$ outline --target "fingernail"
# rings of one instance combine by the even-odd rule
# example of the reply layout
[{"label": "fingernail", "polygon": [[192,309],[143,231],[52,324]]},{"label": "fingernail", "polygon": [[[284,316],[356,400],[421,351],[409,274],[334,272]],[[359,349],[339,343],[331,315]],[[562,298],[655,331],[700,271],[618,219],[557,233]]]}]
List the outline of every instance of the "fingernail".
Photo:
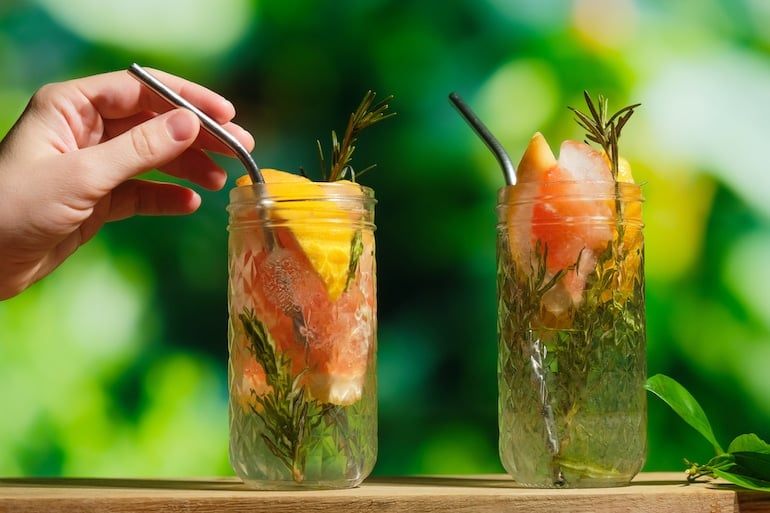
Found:
[{"label": "fingernail", "polygon": [[174,140],[179,141],[187,140],[196,135],[197,129],[197,120],[192,120],[192,115],[185,111],[177,110],[166,120],[166,126],[169,134]]}]

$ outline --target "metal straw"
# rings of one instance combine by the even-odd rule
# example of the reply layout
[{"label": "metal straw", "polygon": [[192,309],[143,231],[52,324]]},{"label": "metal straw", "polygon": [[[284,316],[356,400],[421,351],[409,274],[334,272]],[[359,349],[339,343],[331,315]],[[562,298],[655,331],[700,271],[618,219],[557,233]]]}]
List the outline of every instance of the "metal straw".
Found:
[{"label": "metal straw", "polygon": [[515,167],[509,156],[503,147],[493,134],[488,129],[478,117],[456,92],[452,92],[449,96],[449,99],[468,123],[476,132],[494,154],[502,168],[506,185],[515,185],[517,180]]},{"label": "metal straw", "polygon": [[[560,487],[565,485],[566,483],[561,467],[555,459],[560,450],[560,445],[558,429],[550,401],[546,375],[548,371],[544,361],[548,346],[530,331],[529,345],[532,378],[538,387],[538,398],[545,427],[546,447],[552,459],[551,476],[553,484]],[[450,100],[465,119],[481,138],[495,155],[502,168],[506,185],[515,185],[517,180],[515,168],[508,154],[500,143],[456,92],[452,92],[449,96]]]},{"label": "metal straw", "polygon": [[[138,65],[134,63],[129,67],[128,71],[149,88],[174,105],[190,110],[198,116],[204,129],[230,148],[238,157],[247,169],[253,183],[265,183],[264,177],[253,159],[246,149],[228,132],[222,126]],[[307,328],[302,310],[294,298],[290,298],[290,306],[284,311],[292,320],[294,331],[300,340],[306,341]],[[266,246],[271,250],[280,245],[278,238],[271,228],[266,225],[263,228]],[[278,280],[291,280],[285,272],[278,270]]]},{"label": "metal straw", "polygon": [[175,106],[185,108],[193,112],[199,118],[203,128],[233,151],[246,168],[251,178],[253,183],[264,183],[264,179],[259,168],[249,153],[232,134],[228,132],[219,124],[198,108],[171,89],[140,66],[134,62],[128,69],[129,73],[153,91]]}]

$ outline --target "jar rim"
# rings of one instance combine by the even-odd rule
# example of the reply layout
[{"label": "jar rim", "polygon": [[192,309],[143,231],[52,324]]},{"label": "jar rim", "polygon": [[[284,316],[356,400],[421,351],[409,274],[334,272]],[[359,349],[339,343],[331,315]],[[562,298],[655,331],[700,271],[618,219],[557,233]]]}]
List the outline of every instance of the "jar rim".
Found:
[{"label": "jar rim", "polygon": [[560,181],[538,182],[520,182],[514,185],[507,185],[498,189],[498,199],[500,203],[519,202],[530,202],[538,200],[551,200],[555,198],[565,200],[590,200],[619,198],[627,202],[644,201],[641,184],[626,182],[577,180],[562,180]]},{"label": "jar rim", "polygon": [[523,189],[531,189],[539,187],[544,189],[555,188],[583,187],[592,188],[605,188],[608,186],[617,187],[621,189],[636,190],[641,191],[644,184],[640,184],[632,182],[619,182],[604,180],[554,180],[543,182],[519,182],[512,185],[505,185],[499,188],[497,192],[509,191]]},{"label": "jar rim", "polygon": [[596,186],[617,185],[622,188],[637,189],[641,189],[643,184],[632,182],[605,180],[554,180],[550,181],[536,181],[518,182],[515,184],[502,186],[499,190],[522,188],[529,188],[537,186],[545,187],[554,186],[585,185],[588,186],[592,185]]},{"label": "jar rim", "polygon": [[356,200],[376,202],[373,188],[354,182],[347,181],[329,182],[317,182],[280,182],[252,184],[234,187],[229,194],[231,203],[268,200],[272,201],[341,200]]}]

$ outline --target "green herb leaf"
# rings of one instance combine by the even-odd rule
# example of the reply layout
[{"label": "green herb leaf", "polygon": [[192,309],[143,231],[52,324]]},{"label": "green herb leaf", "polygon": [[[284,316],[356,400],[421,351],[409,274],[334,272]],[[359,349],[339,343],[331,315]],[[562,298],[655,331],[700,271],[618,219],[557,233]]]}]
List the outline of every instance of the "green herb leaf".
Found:
[{"label": "green herb leaf", "polygon": [[568,107],[576,116],[577,123],[586,130],[586,138],[600,145],[605,152],[610,161],[610,168],[614,178],[617,182],[619,162],[618,142],[623,128],[637,107],[641,105],[639,103],[627,106],[612,115],[608,115],[608,99],[602,95],[598,95],[598,99],[595,105],[588,92],[584,90],[584,97],[589,111],[588,115],[572,107]]},{"label": "green herb leaf", "polygon": [[361,131],[385,119],[392,117],[395,113],[385,113],[389,107],[388,102],[394,98],[391,94],[378,103],[374,104],[376,93],[370,90],[365,95],[359,106],[350,116],[345,132],[341,141],[338,137],[336,131],[332,131],[332,146],[330,168],[327,175],[326,164],[320,141],[317,141],[321,171],[324,180],[332,182],[343,179],[350,173],[350,180],[355,182],[357,174],[359,176],[374,166],[370,166],[365,169],[356,173],[351,166],[352,156],[356,148],[355,144]]},{"label": "green herb leaf", "polygon": [[751,434],[746,434],[740,435],[733,440],[728,447],[727,452],[731,453],[748,452],[752,452],[770,455],[770,445],[752,432]]},{"label": "green herb leaf", "polygon": [[728,470],[721,468],[714,468],[710,470],[712,474],[734,484],[741,486],[748,489],[768,492],[770,489],[770,467],[765,467],[765,477],[756,477],[751,475],[747,475],[740,465],[735,465]]},{"label": "green herb leaf", "polygon": [[346,281],[345,288],[346,292],[355,278],[359,260],[363,252],[363,248],[362,233],[360,229],[356,230],[355,234],[351,242],[351,246],[348,271]]},{"label": "green herb leaf", "polygon": [[687,423],[702,435],[713,447],[717,454],[725,453],[716,439],[707,416],[698,402],[683,386],[673,379],[660,373],[649,378],[645,385],[646,389],[660,398],[667,404]]},{"label": "green herb leaf", "polygon": [[275,342],[264,325],[254,314],[253,310],[245,309],[239,316],[251,345],[250,351],[265,371],[266,381],[271,390],[263,395],[258,395],[252,391],[255,404],[262,408],[251,407],[252,412],[264,422],[266,433],[261,434],[262,439],[272,454],[278,458],[291,472],[294,480],[300,484],[304,479],[305,460],[311,442],[305,428],[309,416],[322,415],[326,406],[318,403],[315,399],[306,397],[305,387],[300,384],[301,374],[296,377],[292,377],[291,361],[286,354],[276,351]]},{"label": "green herb leaf", "polygon": [[751,477],[770,480],[770,454],[750,451],[737,452],[732,453],[736,466],[740,468],[742,474]]},{"label": "green herb leaf", "polygon": [[698,403],[684,387],[670,377],[659,374],[648,378],[645,388],[664,400],[684,420],[699,432],[713,445],[717,455],[704,465],[687,462],[690,466],[687,471],[689,482],[704,476],[717,477],[747,489],[770,492],[770,445],[755,434],[744,434],[737,437],[729,444],[727,453],[723,451],[715,438],[707,417]]},{"label": "green herb leaf", "polygon": [[[692,465],[688,473],[688,480],[692,481],[703,476],[718,477],[732,483],[749,489],[763,491],[770,491],[770,452],[741,451],[724,453],[713,458],[705,465]],[[767,444],[754,434],[749,435],[742,435],[736,438],[731,446],[740,447],[748,445],[757,447],[762,451],[767,451]]]}]

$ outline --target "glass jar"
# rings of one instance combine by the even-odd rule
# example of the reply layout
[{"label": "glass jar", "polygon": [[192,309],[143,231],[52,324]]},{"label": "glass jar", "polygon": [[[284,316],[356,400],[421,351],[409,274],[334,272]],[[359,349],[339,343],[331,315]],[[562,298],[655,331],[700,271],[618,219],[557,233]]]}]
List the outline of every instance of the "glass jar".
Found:
[{"label": "glass jar", "polygon": [[497,210],[498,372],[499,398],[499,453],[503,465],[519,486],[548,488],[565,487],[604,487],[625,485],[641,470],[646,456],[646,340],[643,229],[641,214],[642,197],[639,185],[619,182],[533,182],[504,187],[499,191]]},{"label": "glass jar", "polygon": [[351,182],[302,182],[245,185],[231,190],[229,207],[229,376],[230,458],[233,469],[247,486],[258,489],[348,488],[358,486],[373,469],[377,453],[376,286],[373,190]]}]

